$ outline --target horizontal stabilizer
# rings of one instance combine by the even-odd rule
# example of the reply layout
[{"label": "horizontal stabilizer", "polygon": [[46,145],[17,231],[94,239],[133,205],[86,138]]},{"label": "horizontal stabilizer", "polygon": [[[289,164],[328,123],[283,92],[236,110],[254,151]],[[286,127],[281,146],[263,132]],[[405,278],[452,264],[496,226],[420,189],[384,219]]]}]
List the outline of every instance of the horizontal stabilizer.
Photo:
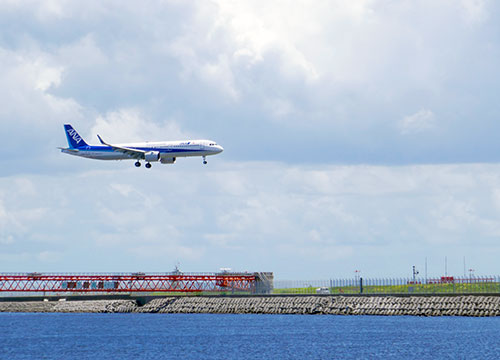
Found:
[{"label": "horizontal stabilizer", "polygon": [[75,154],[81,151],[77,150],[79,149],[66,148],[58,147],[58,149],[59,149],[63,152],[67,153],[71,153]]}]

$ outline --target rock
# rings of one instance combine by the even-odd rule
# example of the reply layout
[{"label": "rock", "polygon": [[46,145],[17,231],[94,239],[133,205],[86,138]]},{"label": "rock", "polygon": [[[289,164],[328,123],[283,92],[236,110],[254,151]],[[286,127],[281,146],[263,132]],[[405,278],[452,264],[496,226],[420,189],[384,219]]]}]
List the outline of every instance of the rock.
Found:
[{"label": "rock", "polygon": [[197,297],[182,296],[175,297],[157,298],[142,306],[131,300],[104,300],[82,301],[46,302],[0,302],[0,312],[85,312],[108,313],[128,313],[132,312],[149,313],[208,313],[289,314],[374,315],[451,316],[500,316],[500,296],[435,296],[429,297],[413,296],[409,297],[379,296],[365,297],[325,296],[251,297]]}]

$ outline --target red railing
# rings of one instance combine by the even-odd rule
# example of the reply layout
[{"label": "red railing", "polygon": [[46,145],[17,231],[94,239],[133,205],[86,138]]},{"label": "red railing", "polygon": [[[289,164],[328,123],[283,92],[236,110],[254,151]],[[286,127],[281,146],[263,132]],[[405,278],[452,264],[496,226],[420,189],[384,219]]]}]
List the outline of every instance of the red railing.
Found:
[{"label": "red railing", "polygon": [[457,283],[491,283],[495,282],[495,278],[493,277],[482,277],[460,278],[456,278],[452,276],[444,276],[438,279],[428,279],[427,282],[429,284],[436,284]]},{"label": "red railing", "polygon": [[83,292],[87,293],[94,292],[102,293],[119,292],[199,292],[240,291],[251,292],[255,291],[256,276],[252,274],[155,274],[138,273],[132,274],[53,274],[30,273],[26,274],[0,274],[0,292]]}]

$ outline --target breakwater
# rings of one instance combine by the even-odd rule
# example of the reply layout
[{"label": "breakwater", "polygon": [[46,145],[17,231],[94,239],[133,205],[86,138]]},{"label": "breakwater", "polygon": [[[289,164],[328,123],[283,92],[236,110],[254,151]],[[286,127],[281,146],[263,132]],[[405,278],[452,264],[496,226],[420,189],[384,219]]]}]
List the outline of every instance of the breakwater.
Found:
[{"label": "breakwater", "polygon": [[500,296],[491,296],[472,295],[468,296],[409,296],[405,297],[391,296],[273,296],[245,297],[229,296],[213,297],[198,296],[190,297],[186,296],[174,297],[156,298],[141,306],[137,300],[96,300],[74,301],[0,302],[0,312],[54,312],[69,313],[82,312],[105,313],[201,313],[224,314],[307,314],[340,315],[382,315],[443,316],[500,316]]}]

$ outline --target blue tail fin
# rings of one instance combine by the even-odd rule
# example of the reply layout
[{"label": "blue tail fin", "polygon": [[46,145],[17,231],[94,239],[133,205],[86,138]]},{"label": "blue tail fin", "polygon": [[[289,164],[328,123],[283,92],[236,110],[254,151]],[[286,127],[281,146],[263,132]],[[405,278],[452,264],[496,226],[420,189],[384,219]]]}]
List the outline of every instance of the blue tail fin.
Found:
[{"label": "blue tail fin", "polygon": [[64,126],[68,142],[70,148],[78,148],[84,146],[88,146],[88,145],[72,126],[68,124],[65,124]]}]

